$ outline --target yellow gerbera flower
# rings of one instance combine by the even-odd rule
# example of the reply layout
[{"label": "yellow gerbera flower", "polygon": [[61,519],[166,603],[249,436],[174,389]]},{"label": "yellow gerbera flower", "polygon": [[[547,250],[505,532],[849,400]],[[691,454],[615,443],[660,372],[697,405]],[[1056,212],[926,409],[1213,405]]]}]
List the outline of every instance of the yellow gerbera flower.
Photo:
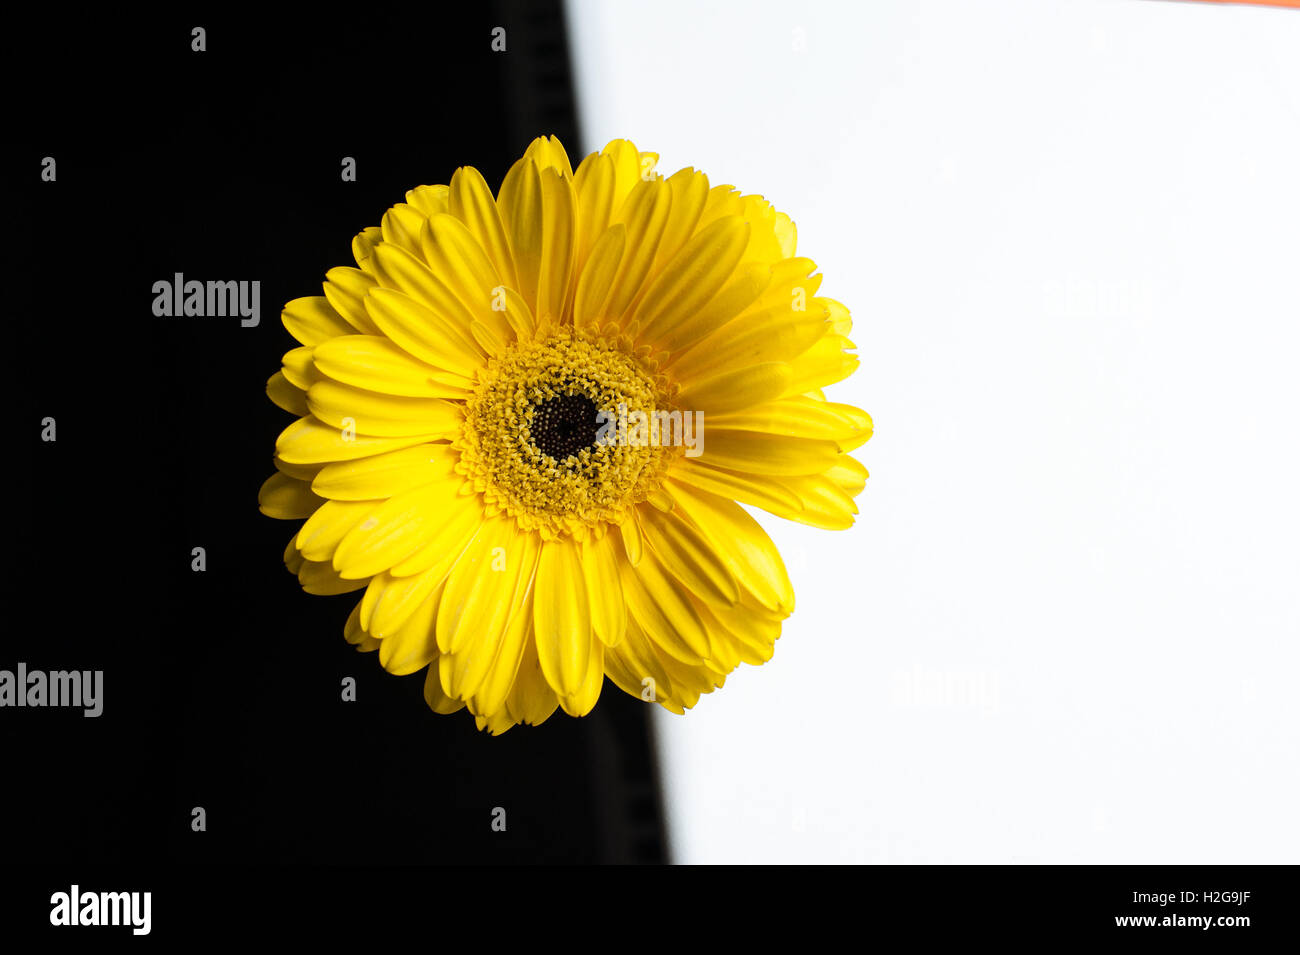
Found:
[{"label": "yellow gerbera flower", "polygon": [[294,299],[283,308],[283,324],[298,342],[266,387],[272,401],[300,418],[277,438],[274,475],[260,489],[260,508],[271,517],[306,520],[286,549],[285,562],[309,594],[366,591],[345,625],[345,637],[396,675],[427,668],[425,699],[440,714],[467,708],[492,733],[544,721],[558,707],[577,717],[593,709],[607,675],[619,688],[681,714],[743,662],[766,662],[795,598],[776,546],[738,501],[817,527],[850,527],[868,472],[847,453],[871,437],[871,419],[856,407],[827,401],[821,389],[856,369],[847,308],[819,295],[814,262],[795,255],[795,226],[760,196],[746,196],[689,168],[666,178],[653,170],[658,157],[618,139],[573,169],[558,139],[537,138],[509,171],[496,198],[475,168],[458,168],[447,185],[420,186],[352,241],[357,266],[327,271],[323,296]]}]

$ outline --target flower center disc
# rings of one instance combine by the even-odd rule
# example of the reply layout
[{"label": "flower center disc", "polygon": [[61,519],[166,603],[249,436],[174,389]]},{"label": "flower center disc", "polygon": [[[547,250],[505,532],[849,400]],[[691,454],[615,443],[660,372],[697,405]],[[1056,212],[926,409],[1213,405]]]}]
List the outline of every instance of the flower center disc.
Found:
[{"label": "flower center disc", "polygon": [[560,462],[595,444],[600,427],[595,403],[585,394],[566,394],[547,399],[534,407],[530,430],[534,446],[545,456],[549,455]]},{"label": "flower center disc", "polygon": [[644,500],[658,488],[666,465],[681,448],[618,441],[619,412],[641,411],[648,416],[666,405],[666,385],[643,366],[624,344],[613,340],[576,338],[566,331],[544,340],[522,340],[489,362],[465,408],[465,426],[456,444],[461,454],[461,469],[483,495],[490,514],[502,509],[515,518],[522,529],[536,529],[548,537],[581,532],[603,523],[622,523],[633,505]]}]

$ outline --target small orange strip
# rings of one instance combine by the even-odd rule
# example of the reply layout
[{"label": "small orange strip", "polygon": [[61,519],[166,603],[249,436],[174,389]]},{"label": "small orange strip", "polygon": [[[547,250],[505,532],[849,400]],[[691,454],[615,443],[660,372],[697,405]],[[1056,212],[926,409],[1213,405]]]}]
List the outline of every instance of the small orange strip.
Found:
[{"label": "small orange strip", "polygon": [[1250,5],[1259,5],[1300,9],[1300,0],[1192,0],[1192,2],[1227,3]]}]

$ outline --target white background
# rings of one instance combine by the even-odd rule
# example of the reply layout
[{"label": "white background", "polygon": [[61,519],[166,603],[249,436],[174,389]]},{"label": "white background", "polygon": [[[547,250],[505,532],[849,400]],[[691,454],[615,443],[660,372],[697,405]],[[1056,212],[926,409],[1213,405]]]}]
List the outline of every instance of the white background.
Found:
[{"label": "white background", "polygon": [[580,155],[622,136],[660,154],[665,174],[687,165],[770,199],[797,222],[800,248],[826,274],[822,291],[851,307],[863,367],[828,395],[870,411],[877,435],[855,454],[872,471],[852,530],[824,532],[760,515],[787,557],[798,601],[770,664],[742,668],[683,718],[657,712],[676,861],[1259,863],[1300,861],[1297,680],[1300,556],[1300,11],[1141,0],[877,0],[849,3],[574,2],[569,6],[585,131]]}]

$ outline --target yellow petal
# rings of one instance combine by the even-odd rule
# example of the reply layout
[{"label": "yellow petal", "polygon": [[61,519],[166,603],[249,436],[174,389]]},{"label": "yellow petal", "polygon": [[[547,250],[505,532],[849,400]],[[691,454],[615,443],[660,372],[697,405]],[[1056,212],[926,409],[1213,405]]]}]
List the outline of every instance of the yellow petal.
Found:
[{"label": "yellow petal", "polygon": [[714,466],[744,473],[778,475],[818,474],[833,465],[840,452],[839,447],[834,441],[793,437],[759,432],[735,431],[711,424],[702,445],[701,459]]},{"label": "yellow petal", "polygon": [[515,721],[536,725],[543,723],[558,708],[558,699],[546,679],[541,669],[535,639],[527,639],[525,643],[524,652],[505,709],[510,718]]},{"label": "yellow petal", "polygon": [[308,519],[299,532],[297,546],[306,559],[321,562],[331,562],[339,541],[362,521],[378,506],[379,500],[364,501],[326,501]]},{"label": "yellow petal", "polygon": [[834,441],[844,450],[846,445],[865,441],[872,434],[872,420],[867,413],[853,406],[797,395],[742,410],[715,416],[708,421],[709,428],[744,431]]},{"label": "yellow petal", "polygon": [[517,290],[532,309],[534,315],[538,315],[537,302],[538,276],[541,264],[544,216],[542,189],[538,167],[534,161],[526,156],[514,163],[504,178],[498,197],[498,206],[509,242],[515,267]]},{"label": "yellow petal", "polygon": [[436,184],[420,186],[407,192],[405,196],[406,202],[425,216],[431,216],[449,211],[450,191],[448,185]]},{"label": "yellow petal", "polygon": [[860,363],[856,355],[851,354],[848,350],[854,347],[850,340],[833,332],[824,336],[800,355],[789,362],[791,370],[790,379],[782,396],[801,394],[815,388],[821,388],[844,379],[854,372]]},{"label": "yellow petal", "polygon": [[379,660],[384,669],[395,675],[406,675],[416,672],[437,659],[439,654],[434,629],[434,620],[440,604],[440,593],[436,591],[424,599],[404,623],[382,639],[379,649]]},{"label": "yellow petal", "polygon": [[427,216],[415,207],[405,203],[399,203],[388,209],[381,220],[381,236],[384,243],[397,246],[415,255],[419,254],[418,236],[421,227]]},{"label": "yellow petal", "polygon": [[582,543],[581,561],[591,612],[592,628],[599,638],[606,646],[615,646],[622,640],[626,627],[627,608],[624,603],[617,564],[623,556],[617,549],[612,535],[608,533],[599,538],[591,537]]},{"label": "yellow petal", "polygon": [[533,583],[538,555],[540,551],[540,538],[534,534],[521,535],[528,549],[515,556],[520,560],[509,619],[504,634],[490,668],[475,691],[473,703],[477,712],[490,715],[504,710],[528,646],[533,640]]},{"label": "yellow petal", "polygon": [[680,381],[773,361],[787,361],[801,354],[830,331],[825,312],[792,312],[786,303],[758,311],[749,311],[701,340],[691,349],[673,360],[668,367]]},{"label": "yellow petal", "polygon": [[548,683],[559,696],[570,696],[579,692],[586,677],[591,648],[591,619],[585,580],[576,543],[570,537],[545,542],[542,546],[535,577],[537,598],[534,602],[534,624],[539,662]]},{"label": "yellow petal", "polygon": [[851,496],[834,481],[820,474],[814,475],[783,477],[777,479],[800,499],[801,508],[796,514],[781,515],[808,525],[825,529],[838,530],[846,529],[852,525],[858,509]]},{"label": "yellow petal", "polygon": [[368,580],[363,578],[358,580],[345,579],[335,572],[330,564],[304,560],[298,572],[298,578],[305,592],[315,595],[336,595],[352,592],[367,586]]},{"label": "yellow petal", "polygon": [[713,494],[704,493],[670,479],[665,485],[678,503],[678,508],[705,537],[705,546],[711,545],[714,551],[727,566],[740,586],[753,595],[762,606],[776,613],[789,614],[794,610],[794,592],[787,571],[777,548],[760,525],[736,503]]},{"label": "yellow petal", "polygon": [[619,570],[628,611],[656,647],[673,657],[689,664],[699,664],[709,653],[707,634],[700,619],[687,599],[682,585],[666,572],[652,550],[646,549],[639,564],[634,569],[629,563],[619,562]]},{"label": "yellow petal", "polygon": [[503,313],[493,308],[497,289],[503,289],[502,281],[495,267],[475,237],[459,219],[451,215],[439,215],[427,220],[421,233],[421,248],[431,269],[470,315],[501,339],[512,333]]},{"label": "yellow petal", "polygon": [[356,460],[326,465],[318,472],[312,483],[312,489],[322,497],[337,501],[366,501],[387,499],[415,487],[451,477],[458,456],[445,444],[423,444]]},{"label": "yellow petal", "polygon": [[324,296],[314,296],[294,299],[286,304],[281,314],[282,323],[292,336],[305,346],[314,346],[338,335],[354,334],[356,330],[336,312]]},{"label": "yellow petal", "polygon": [[402,437],[431,434],[446,438],[454,437],[462,423],[462,405],[438,398],[410,398],[379,394],[326,379],[312,385],[307,396],[309,409],[316,418],[329,425],[342,429],[353,428],[356,434],[380,437]]},{"label": "yellow petal", "polygon": [[641,559],[643,551],[643,544],[641,532],[634,518],[630,517],[619,525],[620,537],[627,560],[634,567],[638,565]]},{"label": "yellow petal", "polygon": [[342,576],[353,579],[371,576],[394,566],[426,544],[440,526],[445,523],[448,512],[466,507],[466,501],[449,494],[450,482],[437,482],[401,493],[380,504],[369,517],[344,537],[335,551],[333,564]]},{"label": "yellow petal", "polygon": [[[433,572],[405,577],[394,577],[391,573],[385,572],[377,575],[370,581],[360,606],[360,623],[375,638],[386,639],[404,625],[430,598],[440,596],[446,576]],[[431,620],[430,638],[436,639]]]},{"label": "yellow petal", "polygon": [[623,256],[626,239],[626,227],[620,223],[607,230],[596,243],[587,260],[577,284],[574,308],[574,324],[580,328],[595,323],[606,314],[603,307],[618,271]]},{"label": "yellow petal", "polygon": [[267,383],[266,391],[269,398],[279,407],[298,417],[309,414],[305,391],[289,382],[283,371],[273,374]]},{"label": "yellow petal", "polygon": [[436,713],[443,715],[448,715],[457,712],[465,707],[465,701],[449,698],[442,688],[437,665],[430,665],[424,685],[424,697],[428,706]]},{"label": "yellow petal", "polygon": [[377,284],[374,276],[351,267],[337,267],[327,271],[324,286],[325,297],[336,312],[359,333],[366,334],[375,334],[379,333],[362,305],[362,300],[368,291]]},{"label": "yellow petal", "polygon": [[590,637],[590,646],[586,659],[587,663],[586,670],[578,691],[569,696],[560,698],[560,705],[569,716],[579,717],[587,715],[596,705],[602,688],[604,677],[604,643],[593,633]]},{"label": "yellow petal", "polygon": [[692,326],[695,314],[720,291],[731,277],[748,240],[749,225],[737,217],[726,217],[717,221],[691,239],[667,265],[645,294],[635,315],[640,327],[639,336],[643,341],[660,343],[669,348],[679,347],[695,339],[697,332]]},{"label": "yellow petal", "polygon": [[568,296],[573,265],[573,248],[576,236],[576,200],[571,179],[560,175],[554,168],[541,171],[540,180],[544,218],[542,254],[539,264],[535,313],[539,320],[553,319],[557,321],[567,316]]},{"label": "yellow petal", "polygon": [[605,312],[612,317],[625,314],[636,295],[642,290],[671,209],[671,188],[663,181],[651,180],[641,182],[636,185],[615,218],[615,222],[625,224],[627,232],[625,253],[621,261],[619,271],[606,299]]},{"label": "yellow petal", "polygon": [[675,258],[690,239],[699,232],[707,231],[708,226],[700,226],[699,221],[706,203],[710,186],[706,175],[687,166],[665,179],[672,193],[670,215],[658,247],[649,275],[652,280]]},{"label": "yellow petal", "polygon": [[516,284],[514,265],[505,231],[496,202],[489,187],[480,172],[472,167],[463,167],[456,170],[451,179],[448,211],[462,221],[492,262],[502,282],[512,287]]},{"label": "yellow petal", "polygon": [[414,357],[435,367],[471,379],[484,366],[486,356],[481,347],[468,336],[468,328],[463,332],[413,298],[398,291],[376,288],[365,298],[365,304],[381,332]]},{"label": "yellow petal", "polygon": [[[484,514],[478,501],[471,501],[453,491],[455,502],[444,514],[440,523],[428,531],[426,543],[404,560],[394,565],[390,571],[396,576],[405,576],[435,570],[445,576],[482,526]],[[449,483],[449,490],[457,487],[454,480]]]},{"label": "yellow petal", "polygon": [[382,238],[382,230],[377,227],[368,227],[353,237],[352,248],[353,255],[358,267],[363,271],[367,271],[367,263],[375,247]]},{"label": "yellow petal", "polygon": [[714,467],[706,462],[701,457],[680,459],[679,465],[670,472],[674,479],[698,489],[770,510],[776,508],[786,512],[799,510],[801,505],[797,496],[772,476],[744,474]]},{"label": "yellow petal", "polygon": [[318,372],[341,383],[381,394],[425,398],[462,398],[472,383],[470,379],[444,371],[417,359],[385,337],[349,335],[337,337],[316,347],[313,354],[313,363]]},{"label": "yellow petal", "polygon": [[305,416],[287,427],[276,440],[277,454],[290,464],[306,464],[353,460],[439,439],[439,435],[432,434],[385,438],[357,435],[349,439],[339,428],[328,425],[311,416]]},{"label": "yellow petal", "polygon": [[683,409],[704,411],[707,416],[736,410],[775,399],[788,390],[792,374],[789,364],[781,362],[768,362],[762,364],[734,369],[688,382],[677,395],[676,404]]},{"label": "yellow petal", "polygon": [[574,177],[574,186],[578,199],[576,210],[576,235],[574,265],[574,282],[585,268],[596,242],[607,230],[614,209],[613,204],[615,177],[613,160],[609,157],[598,153],[592,153],[582,161]]},{"label": "yellow petal", "polygon": [[739,598],[737,584],[720,549],[692,523],[675,513],[664,513],[652,508],[640,510],[640,524],[646,539],[665,569],[697,596],[710,603],[734,604]]},{"label": "yellow petal", "polygon": [[322,498],[312,492],[310,484],[278,472],[267,479],[260,488],[258,498],[260,511],[270,517],[280,519],[297,519],[307,517],[324,503]]},{"label": "yellow petal", "polygon": [[313,361],[314,348],[305,346],[287,351],[282,358],[282,373],[289,382],[295,387],[305,391],[321,377],[315,369]]}]

